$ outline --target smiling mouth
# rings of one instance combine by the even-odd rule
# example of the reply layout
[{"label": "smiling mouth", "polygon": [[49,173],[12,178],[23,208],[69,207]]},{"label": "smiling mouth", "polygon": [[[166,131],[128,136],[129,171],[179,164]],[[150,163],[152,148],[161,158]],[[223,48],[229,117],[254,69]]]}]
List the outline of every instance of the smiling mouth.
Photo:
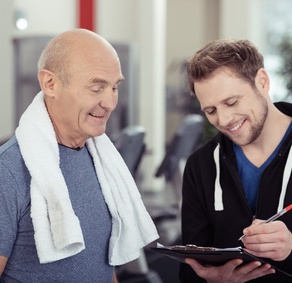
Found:
[{"label": "smiling mouth", "polygon": [[102,115],[96,115],[92,113],[89,113],[89,115],[95,118],[101,118],[105,116]]},{"label": "smiling mouth", "polygon": [[241,123],[236,125],[236,126],[233,127],[228,129],[228,131],[234,132],[235,131],[239,129],[242,125],[244,121],[242,122]]}]

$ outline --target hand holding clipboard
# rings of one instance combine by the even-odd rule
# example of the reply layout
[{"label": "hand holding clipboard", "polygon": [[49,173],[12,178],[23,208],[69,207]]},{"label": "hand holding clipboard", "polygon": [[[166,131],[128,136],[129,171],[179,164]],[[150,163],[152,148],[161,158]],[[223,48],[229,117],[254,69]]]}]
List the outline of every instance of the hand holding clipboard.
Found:
[{"label": "hand holding clipboard", "polygon": [[[268,259],[257,257],[245,251],[242,247],[226,248],[203,247],[199,247],[195,245],[177,246],[168,246],[166,247],[158,244],[158,247],[152,247],[151,249],[156,252],[163,254],[171,258],[179,261],[184,262],[185,258],[193,258],[200,262],[203,265],[208,264],[216,266],[221,265],[233,259],[242,259],[244,263],[255,261],[259,261],[263,264],[270,263]],[[271,222],[275,220],[292,209],[292,203],[282,210],[271,217],[262,223],[267,223]],[[274,269],[283,274],[288,278],[292,278],[292,274],[290,274],[273,266]],[[244,235],[237,240],[243,239],[246,236]]]}]

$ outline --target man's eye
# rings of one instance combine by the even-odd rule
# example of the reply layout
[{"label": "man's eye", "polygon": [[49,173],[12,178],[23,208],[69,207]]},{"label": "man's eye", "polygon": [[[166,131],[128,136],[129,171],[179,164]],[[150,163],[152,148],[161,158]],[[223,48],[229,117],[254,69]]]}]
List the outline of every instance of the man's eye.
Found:
[{"label": "man's eye", "polygon": [[94,87],[96,88],[92,88],[92,90],[94,93],[98,93],[102,92],[103,88],[99,87]]},{"label": "man's eye", "polygon": [[119,91],[119,85],[115,85],[117,86],[113,86],[112,89],[113,93],[117,95],[118,95]]},{"label": "man's eye", "polygon": [[232,106],[237,104],[238,100],[236,99],[237,100],[232,100],[227,102],[226,104],[229,106]]},{"label": "man's eye", "polygon": [[210,115],[215,114],[216,109],[212,109],[205,111],[206,116],[207,115]]}]

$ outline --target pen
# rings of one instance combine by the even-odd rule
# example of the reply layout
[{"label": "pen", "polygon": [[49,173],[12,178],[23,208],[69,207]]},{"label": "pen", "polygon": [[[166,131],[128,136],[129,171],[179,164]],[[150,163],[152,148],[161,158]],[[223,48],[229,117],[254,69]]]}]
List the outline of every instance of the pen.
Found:
[{"label": "pen", "polygon": [[[285,207],[285,208],[274,215],[262,223],[261,224],[267,223],[271,222],[275,220],[284,214],[292,209],[292,204],[289,205]],[[246,236],[244,235],[242,235],[238,240],[240,241],[241,240]]]}]

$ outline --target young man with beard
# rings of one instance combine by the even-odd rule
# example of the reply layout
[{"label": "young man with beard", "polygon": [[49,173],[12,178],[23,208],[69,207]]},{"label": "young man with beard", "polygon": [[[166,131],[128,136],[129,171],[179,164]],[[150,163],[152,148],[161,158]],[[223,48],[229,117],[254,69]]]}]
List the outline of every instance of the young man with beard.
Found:
[{"label": "young man with beard", "polygon": [[[242,245],[246,251],[256,256],[270,259],[269,264],[261,264],[258,260],[243,265],[241,259],[234,259],[220,266],[204,266],[194,259],[185,259],[186,264],[181,264],[180,277],[182,282],[207,282],[212,283],[221,282],[291,282],[292,278],[284,275],[278,269],[292,274],[292,236],[290,231],[292,227],[292,213],[287,213],[275,221],[263,224],[262,222],[292,203],[292,184],[291,180],[292,156],[291,146],[292,142],[292,105],[284,102],[273,103],[269,96],[270,82],[268,75],[264,68],[263,57],[252,43],[246,40],[235,41],[229,40],[218,40],[209,43],[195,54],[188,64],[188,74],[191,89],[199,101],[202,110],[211,124],[218,129],[219,133],[189,157],[184,171],[182,214],[182,244],[194,244],[199,246],[230,247]],[[242,234],[246,235],[241,241],[237,240]]]}]

